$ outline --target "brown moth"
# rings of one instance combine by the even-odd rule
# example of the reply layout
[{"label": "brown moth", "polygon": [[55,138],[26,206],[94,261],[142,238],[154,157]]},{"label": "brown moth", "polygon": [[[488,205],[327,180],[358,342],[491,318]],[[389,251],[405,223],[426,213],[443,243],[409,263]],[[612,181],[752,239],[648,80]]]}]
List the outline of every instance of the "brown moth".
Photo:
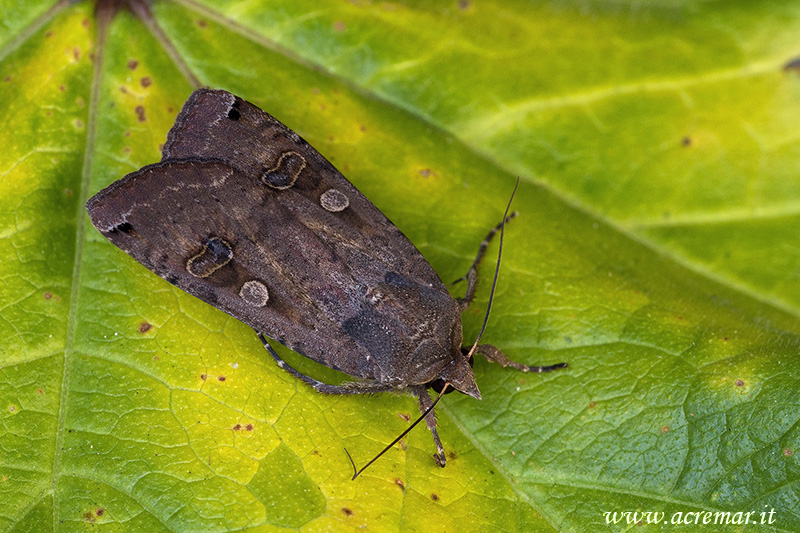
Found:
[{"label": "brown moth", "polygon": [[[264,111],[227,91],[199,89],[188,99],[169,133],[161,161],[131,173],[93,196],[86,205],[92,224],[115,245],[172,284],[222,310],[297,353],[359,379],[339,386],[322,383],[289,367],[263,339],[267,348],[279,365],[320,392],[331,394],[403,392],[415,395],[436,443],[438,463],[443,467],[446,461],[427,388],[448,386],[476,398],[481,398],[470,363],[462,346],[461,312],[467,308],[477,285],[477,267],[492,231],[469,271],[466,297],[456,301],[416,247],[359,191],[306,141]],[[526,372],[543,372],[566,366],[534,367],[512,362],[496,347],[481,344],[476,350],[492,361]]]}]

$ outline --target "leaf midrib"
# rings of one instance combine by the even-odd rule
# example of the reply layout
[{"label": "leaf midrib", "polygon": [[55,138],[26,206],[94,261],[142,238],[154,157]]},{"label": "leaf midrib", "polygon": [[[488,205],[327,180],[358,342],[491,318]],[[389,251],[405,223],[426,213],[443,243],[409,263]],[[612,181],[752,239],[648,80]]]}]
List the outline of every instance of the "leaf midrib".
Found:
[{"label": "leaf midrib", "polygon": [[[69,311],[64,346],[64,355],[59,406],[56,427],[56,435],[52,469],[51,489],[53,501],[53,531],[59,531],[59,493],[57,485],[60,480],[64,434],[70,389],[69,382],[72,359],[74,355],[74,342],[78,319],[81,271],[85,238],[85,224],[84,203],[88,197],[88,192],[91,179],[96,132],[99,94],[103,71],[105,32],[100,26],[97,39],[93,74],[90,88],[91,94],[87,112],[86,145],[81,174],[79,201],[76,207],[76,237]],[[57,14],[53,12],[49,12],[53,17]]]}]

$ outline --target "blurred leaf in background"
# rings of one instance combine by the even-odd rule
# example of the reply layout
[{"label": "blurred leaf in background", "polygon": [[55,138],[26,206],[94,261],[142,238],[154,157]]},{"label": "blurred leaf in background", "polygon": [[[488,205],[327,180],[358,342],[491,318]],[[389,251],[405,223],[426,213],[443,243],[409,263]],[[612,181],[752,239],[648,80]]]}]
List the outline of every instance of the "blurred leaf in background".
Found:
[{"label": "blurred leaf in background", "polygon": [[[316,530],[539,531],[631,530],[626,511],[665,513],[658,529],[690,530],[710,515],[709,531],[740,530],[744,512],[765,531],[800,530],[798,443],[800,316],[800,125],[799,8],[796,2],[648,2],[460,0],[403,2],[277,0],[78,2],[3,0],[0,4],[0,421],[0,527],[7,530],[231,530],[252,527]],[[517,174],[523,182],[514,204],[521,216],[508,227],[500,285],[485,339],[526,364],[570,363],[569,370],[546,376],[521,375],[478,360],[474,368],[484,400],[448,395],[439,411],[449,465],[436,468],[429,433],[417,429],[354,482],[343,448],[366,460],[405,428],[417,408],[412,397],[323,397],[277,368],[245,325],[172,287],[105,241],[89,224],[82,204],[97,190],[160,157],[160,147],[182,103],[198,85],[226,89],[252,101],[299,133],[329,159],[415,243],[447,283],[465,273],[485,232],[499,220]],[[484,281],[474,306],[464,315],[466,340],[477,335],[489,290]],[[333,381],[337,375],[283,351],[302,370]],[[730,523],[713,522],[724,511]]]}]

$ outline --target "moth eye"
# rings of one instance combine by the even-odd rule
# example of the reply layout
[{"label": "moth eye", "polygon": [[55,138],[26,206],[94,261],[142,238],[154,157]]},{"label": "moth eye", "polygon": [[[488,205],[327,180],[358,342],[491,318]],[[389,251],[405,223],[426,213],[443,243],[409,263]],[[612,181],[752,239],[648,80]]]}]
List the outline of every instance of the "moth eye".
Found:
[{"label": "moth eye", "polygon": [[256,307],[261,307],[265,306],[269,298],[268,288],[262,282],[255,280],[251,280],[243,284],[239,292],[240,297],[247,303]]},{"label": "moth eye", "polygon": [[320,205],[326,210],[330,212],[341,212],[349,206],[349,198],[342,192],[336,189],[329,189],[322,194],[320,198]]},{"label": "moth eye", "polygon": [[296,180],[306,165],[306,161],[304,157],[297,152],[291,151],[282,154],[274,167],[266,170],[261,180],[267,185],[278,190],[288,189],[293,186]]},{"label": "moth eye", "polygon": [[225,265],[233,259],[233,252],[231,246],[225,241],[217,237],[209,238],[204,244],[201,251],[187,260],[186,267],[187,271],[192,275],[199,278],[204,278],[209,276],[214,272]]},{"label": "moth eye", "polygon": [[231,108],[228,112],[227,116],[230,120],[237,121],[239,120],[241,116],[240,112],[236,109],[235,108]]}]

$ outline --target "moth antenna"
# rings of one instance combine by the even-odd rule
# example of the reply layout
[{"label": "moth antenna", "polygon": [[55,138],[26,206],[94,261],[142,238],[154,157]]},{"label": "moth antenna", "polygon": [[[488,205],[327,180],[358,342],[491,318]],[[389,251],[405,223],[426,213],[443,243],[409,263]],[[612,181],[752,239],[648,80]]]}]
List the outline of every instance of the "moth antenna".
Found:
[{"label": "moth antenna", "polygon": [[505,219],[496,225],[487,235],[481,244],[478,252],[467,274],[466,274],[455,280],[447,285],[449,287],[453,286],[463,281],[467,281],[469,278],[469,271],[473,270],[477,270],[479,264],[481,263],[490,242],[494,235],[502,229],[503,222],[507,222],[517,217],[519,213],[517,210],[509,214]]},{"label": "moth antenna", "polygon": [[441,391],[430,407],[423,412],[420,417],[380,452],[364,466],[360,469],[357,468],[348,450],[345,447],[345,451],[354,469],[354,474],[351,480],[355,480],[365,469],[371,465],[390,449],[406,435],[428,415],[434,408],[439,401],[444,395],[447,388],[451,386],[449,382],[446,382]]},{"label": "moth antenna", "polygon": [[491,290],[483,323],[479,333],[473,345],[466,356],[467,360],[471,359],[477,349],[480,340],[485,331],[492,306],[498,279],[503,247],[504,231],[510,208],[514,197],[519,185],[520,180],[518,176],[516,182],[504,214],[500,232],[498,257]]}]

